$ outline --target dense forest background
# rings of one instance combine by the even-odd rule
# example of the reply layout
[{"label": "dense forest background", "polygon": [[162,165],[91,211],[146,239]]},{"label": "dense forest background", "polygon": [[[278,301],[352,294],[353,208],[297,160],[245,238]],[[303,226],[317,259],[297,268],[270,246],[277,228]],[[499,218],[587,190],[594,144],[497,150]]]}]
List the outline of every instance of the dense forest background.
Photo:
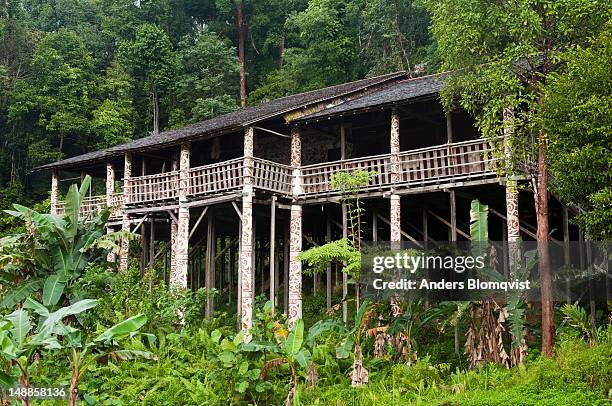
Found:
[{"label": "dense forest background", "polygon": [[156,132],[205,119],[249,105],[295,93],[400,70],[423,72],[436,70],[434,41],[428,31],[429,17],[424,7],[410,1],[356,0],[3,0],[0,4],[0,167],[0,207],[6,207],[15,201],[37,200],[46,196],[48,185],[47,174],[30,173],[34,167],[51,161],[118,144]]}]

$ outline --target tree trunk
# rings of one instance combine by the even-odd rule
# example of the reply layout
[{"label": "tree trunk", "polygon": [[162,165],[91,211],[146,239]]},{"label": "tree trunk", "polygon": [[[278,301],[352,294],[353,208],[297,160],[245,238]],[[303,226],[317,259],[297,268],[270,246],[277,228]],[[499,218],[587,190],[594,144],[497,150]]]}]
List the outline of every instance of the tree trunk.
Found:
[{"label": "tree trunk", "polygon": [[554,338],[555,333],[554,316],[554,306],[552,294],[552,285],[549,248],[548,244],[549,234],[548,209],[548,194],[547,149],[546,138],[544,133],[540,132],[539,137],[538,166],[538,178],[536,183],[535,196],[535,206],[537,218],[537,231],[536,235],[538,243],[539,273],[541,288],[542,332],[542,352],[545,356],[549,357],[553,355]]},{"label": "tree trunk", "polygon": [[279,69],[282,69],[284,64],[285,44],[285,32],[284,27],[281,32],[280,38],[280,42],[279,46],[280,50],[279,55]]},{"label": "tree trunk", "polygon": [[155,84],[154,84],[152,89],[153,103],[153,133],[158,135],[159,131],[159,98]]},{"label": "tree trunk", "polygon": [[239,54],[239,61],[240,69],[239,73],[240,87],[240,99],[241,107],[245,108],[247,104],[246,99],[246,82],[245,59],[245,43],[247,34],[247,30],[243,12],[242,2],[239,0],[236,3],[236,22],[238,30],[239,44],[238,48]]},{"label": "tree trunk", "polygon": [[72,372],[69,389],[69,393],[68,406],[76,406],[78,401],[78,383],[80,364],[80,354],[77,350],[73,350]]}]

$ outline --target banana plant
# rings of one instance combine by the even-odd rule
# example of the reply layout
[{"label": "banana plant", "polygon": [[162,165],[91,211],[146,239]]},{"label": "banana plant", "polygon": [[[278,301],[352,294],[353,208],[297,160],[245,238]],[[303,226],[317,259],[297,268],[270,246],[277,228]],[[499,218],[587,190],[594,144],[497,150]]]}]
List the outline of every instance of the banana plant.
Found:
[{"label": "banana plant", "polygon": [[261,370],[260,379],[265,380],[269,370],[285,365],[289,367],[291,375],[288,394],[284,405],[289,406],[293,404],[293,400],[299,382],[297,373],[299,366],[305,370],[311,366],[311,352],[304,345],[304,324],[302,319],[298,319],[293,328],[289,333],[287,338],[280,336],[279,341],[280,347],[279,356],[265,363]]},{"label": "banana plant", "polygon": [[95,260],[102,260],[106,250],[118,251],[120,238],[136,238],[133,234],[124,232],[106,233],[106,224],[111,212],[107,209],[102,209],[99,213],[90,215],[86,218],[81,215],[81,206],[91,184],[91,178],[86,175],[79,189],[76,185],[71,185],[66,196],[65,211],[63,215],[40,213],[30,208],[17,204],[13,205],[14,209],[5,212],[25,222],[25,232],[0,239],[0,262],[6,270],[2,275],[2,283],[5,288],[0,307],[10,309],[38,290],[43,289],[43,305],[52,307],[57,305],[64,296],[64,290],[72,281],[81,276],[88,263]]},{"label": "banana plant", "polygon": [[[146,322],[146,315],[140,314],[132,317],[107,329],[91,340],[87,341],[82,340],[83,333],[77,326],[65,321],[72,316],[76,316],[96,306],[97,300],[85,299],[53,311],[43,304],[31,298],[27,298],[22,307],[0,318],[0,359],[2,367],[0,371],[0,384],[6,387],[13,386],[18,382],[26,388],[29,384],[29,377],[34,355],[57,351],[68,351],[71,368],[71,375],[69,399],[69,405],[76,405],[78,394],[77,388],[80,379],[92,363],[103,356],[110,356],[116,359],[127,359],[137,357],[154,358],[154,355],[145,351],[134,351],[118,349],[119,341],[125,338],[134,336]],[[29,400],[24,398],[23,403],[29,405]]]}]

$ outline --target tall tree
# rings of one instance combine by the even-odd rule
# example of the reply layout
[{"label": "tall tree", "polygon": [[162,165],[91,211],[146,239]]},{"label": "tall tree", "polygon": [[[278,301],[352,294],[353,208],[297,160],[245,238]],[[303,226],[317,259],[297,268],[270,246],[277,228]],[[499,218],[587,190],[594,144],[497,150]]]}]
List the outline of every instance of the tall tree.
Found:
[{"label": "tall tree", "polygon": [[512,109],[515,113],[512,123],[514,135],[511,144],[514,157],[531,156],[538,164],[530,166],[537,219],[537,231],[539,266],[542,302],[542,351],[547,357],[552,355],[555,334],[551,276],[548,245],[549,235],[548,208],[548,134],[540,119],[544,95],[544,86],[550,75],[558,69],[557,55],[568,48],[584,42],[601,30],[610,17],[610,4],[595,0],[525,0],[494,2],[483,0],[427,0],[426,4],[432,16],[432,31],[437,41],[439,53],[445,70],[461,70],[450,78],[444,99],[447,108],[451,108],[456,96],[463,107],[476,116],[477,123],[486,138],[502,134],[504,109]]},{"label": "tall tree", "polygon": [[564,52],[561,58],[563,69],[549,79],[544,105],[543,124],[549,135],[550,170],[553,177],[552,189],[563,202],[580,209],[577,219],[579,223],[586,231],[589,239],[597,241],[608,241],[612,239],[612,117],[612,69],[612,28],[609,24],[606,30],[588,47],[580,47]]},{"label": "tall tree", "polygon": [[153,134],[159,133],[160,127],[160,94],[168,92],[175,77],[177,69],[177,60],[167,34],[158,26],[151,24],[145,24],[137,28],[134,41],[124,42],[119,50],[119,59],[131,69],[133,75],[138,79],[142,79],[147,85],[151,99],[152,112]]}]

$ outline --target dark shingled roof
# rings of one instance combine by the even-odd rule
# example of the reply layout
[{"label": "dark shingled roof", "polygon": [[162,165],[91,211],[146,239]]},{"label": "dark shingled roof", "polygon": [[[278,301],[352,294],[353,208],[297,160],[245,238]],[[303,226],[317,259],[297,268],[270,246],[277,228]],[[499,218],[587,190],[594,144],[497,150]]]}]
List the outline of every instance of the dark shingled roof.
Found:
[{"label": "dark shingled roof", "polygon": [[297,110],[305,106],[360,91],[372,86],[381,84],[387,81],[406,77],[406,72],[397,72],[390,74],[369,78],[285,97],[262,103],[256,106],[246,108],[218,116],[214,118],[196,123],[177,129],[165,131],[155,135],[150,135],[128,143],[101,150],[88,153],[41,166],[35,169],[48,169],[56,167],[63,167],[74,166],[84,162],[101,161],[112,157],[116,157],[128,151],[143,150],[176,144],[186,140],[212,133],[232,130],[291,111]]},{"label": "dark shingled roof", "polygon": [[339,115],[355,111],[402,102],[420,97],[437,94],[441,90],[444,85],[444,81],[448,74],[448,72],[403,80],[383,89],[376,90],[362,96],[347,101],[330,108],[302,117],[297,121],[306,121]]}]

